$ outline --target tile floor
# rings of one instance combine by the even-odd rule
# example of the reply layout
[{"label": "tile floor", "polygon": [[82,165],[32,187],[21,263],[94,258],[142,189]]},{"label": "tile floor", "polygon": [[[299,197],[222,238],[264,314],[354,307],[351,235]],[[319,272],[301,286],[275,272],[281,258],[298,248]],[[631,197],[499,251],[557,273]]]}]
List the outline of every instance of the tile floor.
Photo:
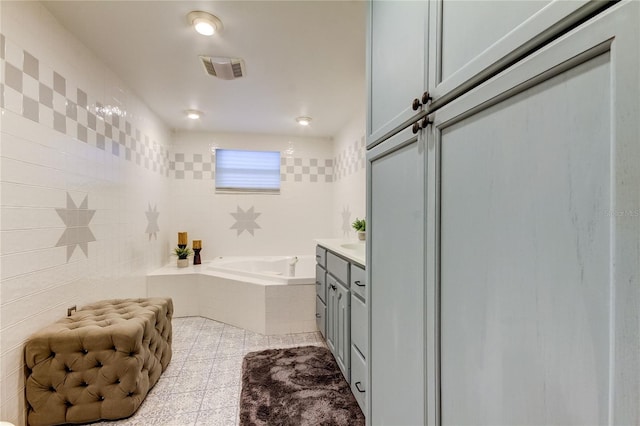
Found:
[{"label": "tile floor", "polygon": [[234,426],[238,424],[238,410],[241,385],[241,373],[243,356],[247,353],[266,349],[310,345],[326,346],[320,333],[306,333],[271,336],[263,335],[200,317],[173,318],[173,353],[171,363],[135,414],[125,420],[96,423],[92,425],[106,426],[125,425],[209,426],[226,425]]}]

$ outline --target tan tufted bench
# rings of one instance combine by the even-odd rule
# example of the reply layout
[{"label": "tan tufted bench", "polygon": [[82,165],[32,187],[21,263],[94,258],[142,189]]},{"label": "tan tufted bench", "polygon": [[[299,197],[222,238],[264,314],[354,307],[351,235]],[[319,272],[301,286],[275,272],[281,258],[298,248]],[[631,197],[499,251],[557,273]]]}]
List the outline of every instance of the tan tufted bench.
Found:
[{"label": "tan tufted bench", "polygon": [[168,365],[171,359],[173,301],[169,298],[150,298],[146,299],[126,299],[102,301],[85,307],[74,314],[46,327],[29,338],[25,347],[26,379],[26,395],[28,410],[28,423],[33,426],[72,423],[84,423],[105,419],[117,419],[130,416],[135,412]]}]

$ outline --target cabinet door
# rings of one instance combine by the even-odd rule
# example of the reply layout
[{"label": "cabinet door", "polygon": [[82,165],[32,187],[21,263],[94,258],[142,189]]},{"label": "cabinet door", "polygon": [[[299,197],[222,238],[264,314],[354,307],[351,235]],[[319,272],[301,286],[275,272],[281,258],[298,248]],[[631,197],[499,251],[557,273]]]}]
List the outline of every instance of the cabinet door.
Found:
[{"label": "cabinet door", "polygon": [[437,0],[430,2],[430,39],[429,76],[432,81],[429,85],[430,91],[434,99],[433,106],[441,106],[505,68],[518,59],[547,42],[598,9],[606,6],[606,2],[590,0],[565,1],[561,0],[513,0],[509,1],[493,0]]},{"label": "cabinet door", "polygon": [[370,228],[367,251],[368,294],[366,299],[369,310],[370,325],[368,345],[369,351],[367,362],[370,376],[367,400],[368,420],[373,424],[414,425],[425,424],[425,312],[424,271],[425,247],[425,143],[409,132],[401,133],[368,152],[368,207],[367,216]]},{"label": "cabinet door", "polygon": [[385,134],[395,128],[416,113],[412,108],[413,98],[421,98],[422,94],[427,86],[426,72],[427,44],[427,21],[428,3],[424,1],[370,1],[368,9],[367,65],[368,99],[367,126],[367,147],[371,147],[378,143]]},{"label": "cabinet door", "polygon": [[326,313],[327,309],[325,303],[318,297],[316,297],[316,323],[318,330],[325,339],[327,335],[326,330]]},{"label": "cabinet door", "polygon": [[639,424],[640,376],[640,338],[638,316],[640,301],[640,124],[640,63],[640,2],[619,3],[435,114],[436,140],[440,150],[440,262],[439,301],[441,425],[550,424]]},{"label": "cabinet door", "polygon": [[337,311],[337,323],[335,339],[335,354],[336,360],[348,383],[349,381],[351,341],[350,343],[350,291],[338,282],[336,299]]},{"label": "cabinet door", "polygon": [[337,313],[337,280],[329,274],[326,275],[327,283],[327,305],[326,328],[326,338],[327,344],[332,353],[335,355],[336,351],[335,347],[336,343]]}]

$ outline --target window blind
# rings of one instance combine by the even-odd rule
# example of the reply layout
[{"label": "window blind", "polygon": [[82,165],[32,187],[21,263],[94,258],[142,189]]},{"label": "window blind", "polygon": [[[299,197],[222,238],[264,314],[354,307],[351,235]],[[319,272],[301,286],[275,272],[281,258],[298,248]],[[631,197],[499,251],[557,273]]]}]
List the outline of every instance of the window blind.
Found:
[{"label": "window blind", "polygon": [[278,192],[280,188],[280,152],[274,151],[258,151],[217,149],[215,157],[215,180],[216,190],[227,191],[247,191],[270,192]]}]

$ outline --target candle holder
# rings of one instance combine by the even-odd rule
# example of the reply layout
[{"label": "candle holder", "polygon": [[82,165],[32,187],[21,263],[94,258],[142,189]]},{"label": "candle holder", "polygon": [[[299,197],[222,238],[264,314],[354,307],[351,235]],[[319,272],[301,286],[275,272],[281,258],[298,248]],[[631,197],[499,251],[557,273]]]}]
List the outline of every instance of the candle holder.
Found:
[{"label": "candle holder", "polygon": [[200,252],[202,248],[202,244],[201,240],[193,240],[192,246],[193,246],[194,255],[193,264],[197,265],[201,264],[201,261]]},{"label": "candle holder", "polygon": [[183,248],[183,249],[186,248],[188,241],[188,236],[187,232],[178,232],[178,247]]}]

